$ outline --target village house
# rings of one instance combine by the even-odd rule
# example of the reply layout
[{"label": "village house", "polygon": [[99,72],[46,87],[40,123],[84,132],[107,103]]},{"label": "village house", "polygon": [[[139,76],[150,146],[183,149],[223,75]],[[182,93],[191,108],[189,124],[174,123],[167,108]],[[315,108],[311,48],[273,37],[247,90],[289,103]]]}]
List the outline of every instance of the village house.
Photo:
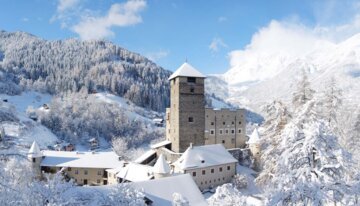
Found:
[{"label": "village house", "polygon": [[63,173],[67,177],[72,179],[79,185],[104,185],[108,184],[107,169],[111,169],[116,168],[123,165],[123,161],[119,161],[119,156],[112,152],[80,152],[58,151],[40,151],[38,144],[34,141],[28,153],[28,158],[33,164],[34,168],[40,176],[43,172],[48,173],[55,173],[59,172]]},{"label": "village house", "polygon": [[193,178],[195,182],[201,190],[212,188],[216,186],[221,185],[225,183],[230,182],[236,173],[236,166],[238,161],[227,151],[223,145],[219,144],[214,145],[194,146],[191,145],[174,164],[173,162],[174,172],[179,173],[186,173],[190,174]]}]

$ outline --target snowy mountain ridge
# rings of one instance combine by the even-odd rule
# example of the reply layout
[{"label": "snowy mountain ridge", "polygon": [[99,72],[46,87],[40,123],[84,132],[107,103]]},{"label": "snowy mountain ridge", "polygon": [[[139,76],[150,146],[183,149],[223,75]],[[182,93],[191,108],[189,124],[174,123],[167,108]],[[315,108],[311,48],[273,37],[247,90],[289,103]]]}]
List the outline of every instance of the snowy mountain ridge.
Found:
[{"label": "snowy mountain ridge", "polygon": [[274,99],[281,99],[285,101],[289,101],[294,90],[294,84],[298,79],[299,74],[304,70],[308,74],[310,82],[314,88],[320,92],[324,90],[329,81],[334,78],[339,88],[343,90],[343,97],[345,104],[351,104],[350,107],[355,107],[360,101],[359,92],[360,94],[360,33],[346,40],[337,44],[332,43],[324,40],[318,41],[312,50],[301,53],[287,53],[280,51],[272,51],[260,53],[252,52],[243,52],[243,55],[238,55],[239,58],[226,73],[219,75],[214,75],[213,79],[217,78],[221,80],[210,80],[213,85],[211,89],[214,94],[219,95],[217,91],[221,88],[222,94],[228,94],[221,96],[231,103],[240,105],[251,108],[259,113],[261,105]]}]

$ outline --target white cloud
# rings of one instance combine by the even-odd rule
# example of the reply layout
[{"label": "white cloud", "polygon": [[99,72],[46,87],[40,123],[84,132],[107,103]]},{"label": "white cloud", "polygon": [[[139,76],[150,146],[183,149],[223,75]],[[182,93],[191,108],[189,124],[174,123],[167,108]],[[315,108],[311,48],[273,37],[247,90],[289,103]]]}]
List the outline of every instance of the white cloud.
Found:
[{"label": "white cloud", "polygon": [[59,0],[58,3],[57,8],[57,12],[61,13],[65,11],[73,8],[79,5],[79,4],[81,0]]},{"label": "white cloud", "polygon": [[216,38],[218,37],[214,38],[213,39],[211,43],[210,42],[209,49],[213,52],[217,52],[221,49],[219,48],[224,48],[228,47],[221,38]]},{"label": "white cloud", "polygon": [[160,51],[156,52],[152,52],[145,55],[147,57],[151,60],[154,61],[156,61],[163,58],[167,57],[169,54],[169,52],[167,51]]},{"label": "white cloud", "polygon": [[346,40],[352,36],[360,32],[360,15],[354,15],[349,22],[335,25],[322,25],[318,24],[314,26],[307,26],[298,21],[292,19],[284,21],[279,21],[273,20],[266,26],[258,30],[252,37],[251,42],[242,49],[232,51],[228,54],[230,66],[230,70],[226,73],[229,78],[237,75],[237,79],[234,79],[234,82],[239,82],[253,80],[262,80],[275,75],[283,69],[287,62],[293,62],[294,59],[301,58],[313,51],[318,50],[322,50],[326,52],[338,43]]},{"label": "white cloud", "polygon": [[30,21],[29,20],[29,19],[25,17],[21,19],[21,21],[26,22]]},{"label": "white cloud", "polygon": [[116,26],[121,27],[137,24],[142,22],[142,19],[139,13],[146,7],[146,2],[143,0],[130,0],[124,3],[119,3],[113,4],[106,15],[104,16],[97,17],[89,15],[85,15],[81,17],[81,21],[77,24],[71,27],[71,29],[80,36],[81,39],[85,40],[106,38],[115,35],[111,29]]}]

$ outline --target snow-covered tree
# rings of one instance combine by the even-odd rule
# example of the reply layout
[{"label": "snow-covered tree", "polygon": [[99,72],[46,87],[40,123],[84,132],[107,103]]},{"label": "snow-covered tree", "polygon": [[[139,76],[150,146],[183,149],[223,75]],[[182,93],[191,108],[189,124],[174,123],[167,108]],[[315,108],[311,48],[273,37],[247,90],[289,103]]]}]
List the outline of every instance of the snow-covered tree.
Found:
[{"label": "snow-covered tree", "polygon": [[315,113],[314,102],[309,100],[296,115],[291,122],[287,124],[281,134],[282,138],[282,142],[276,149],[282,155],[276,160],[270,183],[265,187],[269,205],[321,205],[331,203],[341,203],[347,205],[352,204],[359,191],[352,191],[350,186],[351,182],[354,177],[353,165],[351,161],[351,155],[343,150],[338,143],[337,138],[331,131],[326,123],[326,120],[318,119]]},{"label": "snow-covered tree", "polygon": [[139,206],[145,206],[144,195],[142,192],[135,189],[128,185],[122,184],[116,184],[118,185],[114,185],[111,189],[111,191],[108,195],[104,195],[102,199],[99,201],[100,205],[118,205]]},{"label": "snow-covered tree", "polygon": [[121,137],[113,137],[111,143],[113,150],[116,154],[120,156],[125,158],[126,157],[126,153],[128,149],[127,140],[126,142],[125,138]]},{"label": "snow-covered tree", "polygon": [[209,205],[212,206],[216,206],[220,205],[224,206],[243,205],[248,205],[246,201],[247,196],[245,196],[231,184],[224,184],[224,185],[217,187],[215,193],[207,200]]},{"label": "snow-covered tree", "polygon": [[293,103],[294,109],[295,110],[296,110],[305,104],[310,100],[313,98],[315,91],[311,88],[310,83],[308,79],[308,75],[307,75],[305,70],[302,70],[301,78],[298,83],[297,85],[297,89],[293,94],[292,105]]},{"label": "snow-covered tree", "polygon": [[173,196],[172,206],[190,206],[189,201],[179,193],[174,193]]}]

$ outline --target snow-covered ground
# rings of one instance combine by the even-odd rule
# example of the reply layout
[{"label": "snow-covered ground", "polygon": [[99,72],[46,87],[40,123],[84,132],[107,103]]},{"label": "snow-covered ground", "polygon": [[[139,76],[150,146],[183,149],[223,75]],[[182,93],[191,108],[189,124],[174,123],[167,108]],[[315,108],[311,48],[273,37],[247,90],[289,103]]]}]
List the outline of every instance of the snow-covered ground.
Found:
[{"label": "snow-covered ground", "polygon": [[[8,149],[7,151],[3,150],[3,152],[13,152],[14,150],[21,153],[25,153],[28,149],[33,141],[37,141],[41,148],[45,148],[49,145],[53,145],[58,139],[49,129],[37,122],[31,119],[26,115],[26,111],[29,106],[35,108],[42,106],[42,105],[51,101],[51,95],[38,93],[39,92],[24,92],[20,95],[12,96],[0,94],[1,103],[0,101],[0,109],[6,111],[11,111],[14,116],[19,120],[15,121],[4,121],[0,123],[0,126],[3,127],[7,138],[6,142],[7,146],[4,147]],[[8,102],[4,102],[5,99]]]}]

